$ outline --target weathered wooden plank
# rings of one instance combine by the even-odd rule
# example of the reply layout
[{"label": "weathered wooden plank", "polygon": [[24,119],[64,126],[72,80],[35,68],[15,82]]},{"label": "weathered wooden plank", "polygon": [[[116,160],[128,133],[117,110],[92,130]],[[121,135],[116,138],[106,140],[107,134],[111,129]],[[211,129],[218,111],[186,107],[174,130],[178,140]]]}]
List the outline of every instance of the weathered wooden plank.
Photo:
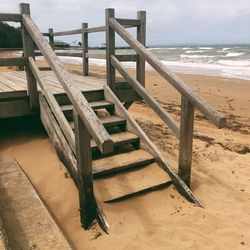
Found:
[{"label": "weathered wooden plank", "polygon": [[131,27],[135,26],[135,27],[140,25],[140,23],[141,23],[139,18],[137,19],[130,19],[120,18],[116,18],[116,21],[120,23],[121,25],[126,26],[131,26]]},{"label": "weathered wooden plank", "polygon": [[83,95],[80,89],[74,86],[73,82],[69,74],[65,69],[62,63],[56,55],[50,46],[47,41],[40,32],[38,28],[29,15],[23,13],[22,19],[25,26],[29,33],[32,37],[36,44],[43,54],[47,61],[50,66],[65,90],[69,98],[83,121],[91,135],[96,142],[101,152],[104,153],[113,152],[113,143],[109,135],[92,109],[89,105],[87,100]]},{"label": "weathered wooden plank", "polygon": [[173,73],[159,60],[139,42],[133,38],[131,34],[124,29],[122,25],[121,25],[113,18],[109,18],[108,24],[135,50],[136,50],[138,54],[142,57],[165,79],[183,95],[209,119],[219,128],[226,127],[226,118],[223,116],[216,110],[212,107],[190,87],[185,84],[180,78]]},{"label": "weathered wooden plank", "polygon": [[[30,101],[30,108],[33,109],[38,109],[39,105],[39,101],[36,81],[29,67],[29,66],[26,65],[25,69],[26,73],[28,89],[28,93]],[[34,59],[34,43],[29,33],[25,27],[22,22],[21,28],[22,30],[22,37],[24,53],[24,57],[28,58],[29,57],[33,57]],[[20,12],[22,15],[24,14],[28,16],[30,15],[30,9],[29,4],[21,3],[19,4]]]},{"label": "weathered wooden plank", "polygon": [[31,110],[30,110],[28,97],[24,98],[21,98],[23,99],[1,101],[0,104],[0,118],[5,118],[16,117],[34,114],[35,113]]},{"label": "weathered wooden plank", "polygon": [[73,30],[64,31],[58,32],[56,32],[50,33],[54,36],[62,36],[71,35],[80,34],[82,33],[82,29],[75,29]]},{"label": "weathered wooden plank", "polygon": [[143,149],[147,150],[154,156],[156,160],[159,164],[162,169],[167,172],[170,177],[173,181],[173,183],[176,187],[179,192],[183,195],[190,201],[194,203],[199,206],[202,206],[194,196],[191,191],[188,187],[181,179],[171,168],[170,166],[157,148],[147,136],[134,119],[129,113],[123,106],[108,86],[105,86],[104,89],[105,99],[115,104],[115,114],[119,114],[119,116],[127,120],[127,130],[135,134],[139,137],[141,142],[140,147]]},{"label": "weathered wooden plank", "polygon": [[22,58],[18,57],[20,58],[16,57],[18,58],[0,58],[0,66],[26,66],[27,62],[26,58]]},{"label": "weathered wooden plank", "polygon": [[111,62],[111,56],[114,55],[115,55],[115,33],[113,29],[110,26],[109,22],[110,18],[114,18],[115,12],[114,14],[114,9],[106,9],[105,15],[106,15],[106,58],[106,71],[107,85],[112,89],[110,90],[115,91],[115,69]]},{"label": "weathered wooden plank", "polygon": [[116,89],[115,94],[116,92],[116,95],[120,101],[121,102],[132,102],[142,100],[142,98],[138,95],[136,91],[131,88],[132,89]]},{"label": "weathered wooden plank", "polygon": [[75,156],[72,151],[61,130],[47,102],[44,97],[40,94],[40,113],[41,119],[50,139],[52,142],[57,152],[60,159],[64,164],[74,181],[76,186],[78,187],[79,186],[78,182],[77,171],[77,165]]},{"label": "weathered wooden plank", "polygon": [[[137,28],[137,39],[144,47],[146,44],[146,12],[144,11],[139,11],[138,10],[137,15],[138,20],[139,18],[140,24]],[[136,75],[138,82],[139,82],[143,85],[141,86],[145,86],[145,61],[143,57],[142,56],[138,56],[138,59],[136,67]]]},{"label": "weathered wooden plank", "polygon": [[3,91],[4,86],[3,85],[7,86],[7,87],[12,89],[12,91],[17,91],[24,90],[24,87],[19,85],[18,83],[17,85],[15,81],[13,81],[9,80],[8,77],[3,76],[5,75],[0,74],[0,87]]},{"label": "weathered wooden plank", "polygon": [[74,134],[68,122],[61,109],[54,96],[51,92],[48,85],[47,84],[43,79],[40,73],[38,68],[35,63],[33,58],[29,56],[29,62],[31,70],[39,84],[41,88],[42,92],[49,104],[51,109],[59,124],[59,125],[63,132],[73,152],[75,153],[75,143]]},{"label": "weathered wooden plank", "polygon": [[149,94],[143,86],[135,79],[129,75],[125,68],[115,57],[116,56],[111,56],[111,61],[112,63],[119,72],[128,82],[133,88],[145,101],[155,112],[170,128],[173,131],[177,138],[179,138],[180,132],[179,126],[178,126],[176,122],[165,109],[163,109],[155,99],[151,96]]},{"label": "weathered wooden plank", "polygon": [[82,50],[83,66],[83,75],[87,76],[89,73],[89,60],[87,56],[88,52],[88,33],[83,31],[88,28],[88,24],[86,23],[82,23]]},{"label": "weathered wooden plank", "polygon": [[[77,164],[75,156],[71,150],[63,134],[60,129],[60,128],[49,107],[44,97],[40,95],[41,119],[49,136],[52,141],[53,145],[54,145],[60,159],[64,164],[74,181],[77,188],[80,192],[80,188],[77,170]],[[95,214],[98,222],[103,230],[107,233],[109,228],[107,220],[101,208],[95,199]]]},{"label": "weathered wooden plank", "polygon": [[21,22],[21,15],[19,14],[12,14],[4,13],[0,13],[0,22]]},{"label": "weathered wooden plank", "polygon": [[182,95],[181,102],[181,109],[180,134],[179,155],[179,164],[178,173],[180,177],[181,177],[188,187],[190,187],[191,180],[191,176],[192,154],[193,137],[194,117],[194,106],[186,99]]},{"label": "weathered wooden plank", "polygon": [[102,59],[106,59],[106,54],[102,53],[94,53],[88,52],[87,54],[86,52],[86,57],[89,58]]},{"label": "weathered wooden plank", "polygon": [[140,149],[129,152],[127,152],[107,157],[96,160],[93,161],[93,171],[94,177],[98,177],[112,174],[120,172],[126,170],[138,168],[154,162],[155,160],[154,156],[153,156],[149,153],[141,149]]},{"label": "weathered wooden plank", "polygon": [[125,62],[130,61],[137,62],[138,60],[138,55],[134,54],[128,55],[129,54],[125,55],[126,54],[122,55],[117,54],[116,57],[120,62]]},{"label": "weathered wooden plank", "polygon": [[51,70],[51,67],[45,67],[47,66],[43,67],[39,67],[39,70],[42,71],[46,71]]},{"label": "weathered wooden plank", "polygon": [[91,143],[91,138],[87,129],[79,116],[75,110],[73,111],[74,117],[75,137],[76,147],[77,169],[79,184],[79,193],[80,213],[80,217],[82,226],[87,230],[91,224],[96,217],[94,191],[93,186],[92,163]]},{"label": "weathered wooden plank", "polygon": [[143,189],[135,192],[131,193],[118,197],[117,197],[113,199],[103,201],[106,203],[114,203],[119,202],[132,198],[149,193],[150,192],[158,191],[164,189],[168,187],[172,184],[172,181],[169,181],[156,185],[146,188]]},{"label": "weathered wooden plank", "polygon": [[27,91],[25,90],[21,90],[19,91],[3,92],[0,91],[0,99],[3,100],[16,98],[19,99],[17,98],[27,97]]},{"label": "weathered wooden plank", "polygon": [[48,31],[49,37],[48,35],[49,39],[49,43],[53,50],[55,50],[54,39],[53,32],[53,28],[49,28]]},{"label": "weathered wooden plank", "polygon": [[[63,93],[64,91],[62,87],[59,83],[55,78],[49,79],[48,78],[43,76],[43,79],[46,80],[47,84],[53,93],[53,94],[58,93]],[[12,71],[10,77],[16,79],[18,79],[18,81],[26,81],[26,79],[24,75],[25,74],[21,74],[23,73],[19,71],[14,71],[13,73]],[[39,92],[40,88],[38,85],[38,90]]]},{"label": "weathered wooden plank", "polygon": [[102,32],[106,30],[106,26],[100,26],[98,27],[93,27],[85,29],[85,32],[88,33],[93,33]]}]

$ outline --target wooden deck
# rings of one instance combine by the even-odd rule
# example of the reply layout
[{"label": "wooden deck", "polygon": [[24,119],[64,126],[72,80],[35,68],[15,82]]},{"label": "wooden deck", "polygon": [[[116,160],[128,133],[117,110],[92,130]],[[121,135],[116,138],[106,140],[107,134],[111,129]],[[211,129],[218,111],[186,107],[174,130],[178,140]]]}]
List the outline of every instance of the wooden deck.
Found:
[{"label": "wooden deck", "polygon": [[[29,99],[27,90],[28,86],[25,71],[13,71],[9,72],[0,72],[0,118],[6,118],[22,116],[29,115],[36,113],[36,111],[31,111],[29,103]],[[95,77],[87,76],[83,76],[76,74],[71,73],[70,75],[73,80],[72,84],[78,87],[82,92],[87,93],[93,95],[103,90],[103,85],[107,84],[104,79],[100,79]],[[57,96],[66,96],[65,91],[57,79],[56,75],[51,71],[41,71],[42,77],[48,85],[50,89],[51,93]],[[38,89],[40,92],[40,88],[38,84]]]},{"label": "wooden deck", "polygon": [[[0,72],[0,100],[5,99],[19,97],[23,97],[27,96],[27,84],[26,75],[25,71],[13,71],[9,72]],[[87,76],[83,76],[76,74],[71,73],[70,75],[74,81],[73,84],[80,88],[83,92],[88,91],[103,90],[103,85],[107,83],[104,79],[100,79],[95,77]],[[53,94],[60,94],[65,93],[63,88],[52,71],[41,71],[43,78],[47,83],[49,85],[50,89]],[[40,91],[39,85],[38,88]]]}]

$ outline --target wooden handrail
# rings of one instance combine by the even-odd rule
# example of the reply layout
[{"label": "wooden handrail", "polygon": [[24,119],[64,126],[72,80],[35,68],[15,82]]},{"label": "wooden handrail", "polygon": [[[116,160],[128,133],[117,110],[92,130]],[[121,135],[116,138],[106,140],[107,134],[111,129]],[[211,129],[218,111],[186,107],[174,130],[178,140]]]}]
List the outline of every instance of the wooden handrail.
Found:
[{"label": "wooden handrail", "polygon": [[145,101],[155,112],[170,128],[173,131],[177,138],[179,138],[180,133],[180,129],[175,120],[168,114],[166,110],[163,109],[155,99],[148,94],[146,90],[137,80],[130,76],[123,65],[117,60],[115,56],[111,56],[111,62],[113,65],[125,79]]},{"label": "wooden handrail", "polygon": [[0,21],[11,22],[21,22],[21,15],[19,14],[14,14],[4,13],[0,13]]},{"label": "wooden handrail", "polygon": [[98,118],[79,88],[74,86],[73,81],[61,62],[38,28],[30,16],[26,14],[22,14],[22,22],[28,32],[40,50],[60,82],[69,98],[85,125],[93,139],[95,140],[101,152],[104,153],[113,152],[113,141],[101,122]]},{"label": "wooden handrail", "polygon": [[211,106],[190,87],[185,84],[182,80],[173,73],[159,60],[150,52],[127,31],[125,29],[115,18],[109,18],[109,24],[113,30],[115,30],[134,50],[142,57],[165,79],[176,89],[196,107],[198,108],[201,113],[202,113],[219,128],[226,127],[226,118],[223,116],[216,110]]},{"label": "wooden handrail", "polygon": [[[70,30],[64,31],[54,32],[50,34],[47,32],[41,33],[45,36],[50,36],[48,35],[57,36],[65,36],[69,35],[82,34],[82,29],[72,29],[74,30]],[[135,19],[118,19],[125,28],[130,28],[135,27],[139,25],[139,20]],[[105,32],[106,30],[106,26],[98,26],[96,27],[92,27],[84,29],[84,33],[92,33]]]},{"label": "wooden handrail", "polygon": [[76,154],[75,143],[75,139],[74,134],[70,126],[53,94],[52,94],[48,85],[43,79],[39,70],[39,69],[35,63],[34,59],[30,56],[28,59],[31,70],[38,83],[41,88],[42,93],[45,97],[50,106],[50,107],[58,122],[67,140],[72,151]]}]

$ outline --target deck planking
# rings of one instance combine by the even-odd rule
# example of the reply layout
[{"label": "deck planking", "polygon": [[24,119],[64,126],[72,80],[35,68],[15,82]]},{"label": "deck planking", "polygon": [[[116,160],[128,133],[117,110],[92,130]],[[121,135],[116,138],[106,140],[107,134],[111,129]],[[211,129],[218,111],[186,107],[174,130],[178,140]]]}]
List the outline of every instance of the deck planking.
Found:
[{"label": "deck planking", "polygon": [[[27,96],[27,83],[25,71],[13,71],[9,72],[0,72],[0,100],[6,98],[6,96],[11,96],[11,98],[20,97],[20,95]],[[106,80],[95,77],[89,76],[83,76],[72,73],[70,75],[74,85],[84,92],[87,91],[102,90],[104,85],[106,84]],[[51,71],[41,71],[42,76],[49,86],[53,94],[61,94],[65,92],[54,73]],[[38,85],[38,89],[40,92],[40,88]]]}]

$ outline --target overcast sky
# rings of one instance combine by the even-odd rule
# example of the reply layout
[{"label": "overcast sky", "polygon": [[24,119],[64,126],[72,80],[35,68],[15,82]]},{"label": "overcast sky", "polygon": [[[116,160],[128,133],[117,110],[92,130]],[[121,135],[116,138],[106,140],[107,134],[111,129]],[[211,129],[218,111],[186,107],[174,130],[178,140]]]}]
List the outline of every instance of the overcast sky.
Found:
[{"label": "overcast sky", "polygon": [[[30,0],[31,8],[31,15],[42,31],[47,31],[48,27],[53,27],[55,31],[79,28],[82,22],[88,22],[90,27],[104,25],[104,10],[111,7],[116,8],[116,17],[136,17],[136,10],[147,10],[147,44],[152,45],[175,44],[209,44],[228,43],[250,43],[250,0],[152,0],[148,1],[144,0],[124,0],[126,1],[113,0]],[[12,0],[0,0],[0,12],[18,12],[18,3],[24,1]],[[101,45],[104,41],[104,37],[100,35],[93,35],[91,38],[91,45]],[[65,39],[63,36],[64,40],[71,41],[75,39],[79,40],[77,36]]]}]

